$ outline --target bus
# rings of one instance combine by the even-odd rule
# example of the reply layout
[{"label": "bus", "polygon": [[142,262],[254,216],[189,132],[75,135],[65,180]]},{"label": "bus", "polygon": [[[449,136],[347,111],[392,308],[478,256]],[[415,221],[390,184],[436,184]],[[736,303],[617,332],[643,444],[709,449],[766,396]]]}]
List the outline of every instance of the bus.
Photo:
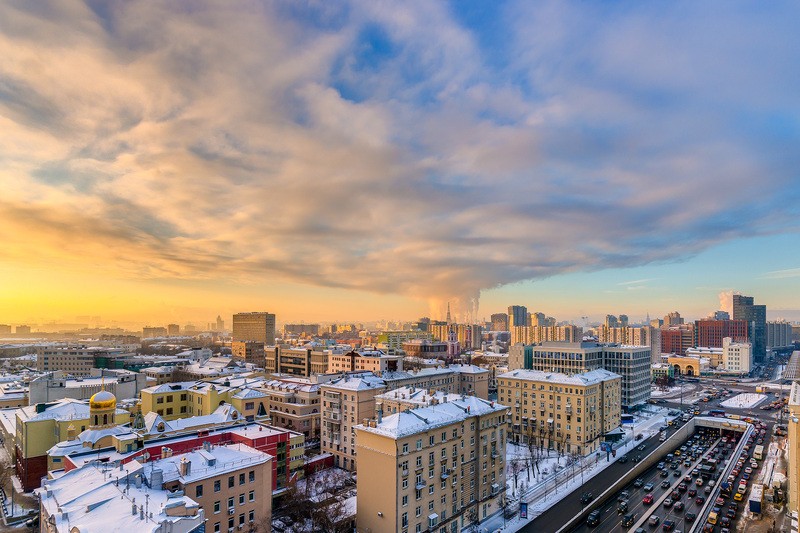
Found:
[{"label": "bus", "polygon": [[713,409],[709,411],[709,415],[713,417],[725,417],[725,411],[720,409]]},{"label": "bus", "polygon": [[763,449],[764,451],[763,445],[758,445],[754,448],[753,457],[754,459],[758,460],[762,460],[763,458]]}]

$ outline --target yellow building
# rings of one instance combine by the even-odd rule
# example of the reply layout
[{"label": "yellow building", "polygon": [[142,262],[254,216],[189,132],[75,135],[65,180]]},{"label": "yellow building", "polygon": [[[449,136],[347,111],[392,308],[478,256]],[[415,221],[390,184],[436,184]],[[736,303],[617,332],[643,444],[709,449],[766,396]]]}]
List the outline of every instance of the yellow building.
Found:
[{"label": "yellow building", "polygon": [[[84,431],[93,424],[94,414],[90,412],[90,403],[84,400],[65,399],[54,402],[38,404],[17,409],[14,415],[15,424],[14,453],[16,472],[26,492],[40,486],[41,478],[47,474],[48,463],[47,452],[58,442]],[[112,416],[115,423],[125,423],[130,421],[130,412],[120,409],[109,408],[100,410],[100,415]],[[105,405],[105,399],[97,405]],[[98,421],[103,422],[102,416]]]},{"label": "yellow building", "polygon": [[676,355],[668,355],[668,364],[672,366],[674,371],[674,375],[698,376],[703,372],[707,372],[709,369],[709,359],[702,357],[688,355],[684,356]]},{"label": "yellow building", "polygon": [[514,442],[526,443],[533,439],[539,444],[549,449],[586,455],[597,450],[605,434],[621,425],[621,376],[602,369],[571,375],[519,369],[498,376],[498,401],[512,406],[509,421],[509,435]]},{"label": "yellow building", "polygon": [[475,521],[482,521],[500,508],[505,486],[506,407],[498,404],[470,396],[459,400],[384,416],[378,411],[377,418],[355,427],[358,462],[357,475],[357,531],[364,532],[458,531]]},{"label": "yellow building", "polygon": [[252,421],[268,416],[268,399],[266,393],[258,388],[265,380],[258,378],[219,378],[213,381],[193,381],[163,384],[141,390],[141,412],[145,415],[151,412],[155,412],[168,421],[186,417],[211,414],[223,403],[231,404],[236,408],[244,419]]}]

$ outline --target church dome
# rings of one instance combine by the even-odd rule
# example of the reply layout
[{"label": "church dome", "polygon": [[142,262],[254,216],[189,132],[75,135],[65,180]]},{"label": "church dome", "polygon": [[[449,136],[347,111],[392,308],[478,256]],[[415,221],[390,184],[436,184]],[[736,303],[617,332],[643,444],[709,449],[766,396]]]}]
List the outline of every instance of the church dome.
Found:
[{"label": "church dome", "polygon": [[103,409],[112,408],[116,406],[116,397],[111,393],[107,391],[103,390],[96,393],[91,397],[90,402],[90,408],[95,409]]}]

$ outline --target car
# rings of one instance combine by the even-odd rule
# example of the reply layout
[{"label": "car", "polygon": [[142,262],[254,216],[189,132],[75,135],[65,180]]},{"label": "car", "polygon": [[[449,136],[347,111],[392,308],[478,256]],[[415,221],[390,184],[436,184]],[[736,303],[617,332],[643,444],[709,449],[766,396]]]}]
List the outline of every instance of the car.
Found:
[{"label": "car", "polygon": [[643,486],[643,490],[647,492],[651,492],[654,488],[655,487],[654,483],[650,482],[648,482]]},{"label": "car", "polygon": [[664,469],[665,470],[661,470],[659,475],[662,477],[668,477],[669,475],[669,474],[668,470]]},{"label": "car", "polygon": [[674,503],[675,502],[671,499],[673,498],[666,498],[663,503],[663,505],[666,509],[667,508],[671,507]]},{"label": "car", "polygon": [[746,473],[742,474],[742,479],[745,480],[749,480],[750,478],[750,474]]},{"label": "car", "polygon": [[677,488],[679,492],[686,492],[687,490],[687,485],[684,483],[680,483]]},{"label": "car", "polygon": [[695,489],[689,489],[687,493],[689,497],[695,497],[697,493],[697,490]]},{"label": "car", "polygon": [[675,522],[672,520],[665,520],[661,528],[665,531],[673,531],[675,527]]},{"label": "car", "polygon": [[702,505],[705,501],[705,497],[701,496],[697,496],[695,499],[695,502],[697,506]]},{"label": "car", "polygon": [[660,470],[664,469],[665,465],[665,463],[666,462],[662,461],[658,463],[657,468],[659,470]]},{"label": "car", "polygon": [[629,510],[628,501],[626,500],[618,503],[617,512],[620,513],[625,513]]},{"label": "car", "polygon": [[673,490],[670,495],[670,498],[674,501],[676,501],[680,499],[681,498],[681,494],[676,490]]},{"label": "car", "polygon": [[651,526],[657,526],[660,522],[660,517],[656,515],[652,515],[648,520],[648,524]]},{"label": "car", "polygon": [[639,488],[643,487],[644,483],[644,480],[640,478],[637,478],[634,482],[634,487]]},{"label": "car", "polygon": [[714,504],[717,506],[724,506],[725,502],[725,499],[722,497],[717,497]]},{"label": "car", "polygon": [[735,519],[737,513],[735,509],[728,508],[726,512],[726,516],[731,519]]},{"label": "car", "polygon": [[618,463],[623,464],[627,463],[628,461],[628,456],[626,455],[622,455],[617,461]]},{"label": "car", "polygon": [[708,495],[711,494],[711,493],[713,489],[711,485],[706,485],[705,489],[704,490],[704,494]]},{"label": "car", "polygon": [[684,510],[685,504],[681,501],[677,501],[673,506],[673,510],[677,512],[680,512]]},{"label": "car", "polygon": [[637,450],[642,451],[644,451],[646,449],[646,445],[644,444],[642,444],[637,447]]},{"label": "car", "polygon": [[594,495],[590,492],[586,492],[584,493],[583,493],[580,499],[581,504],[586,504],[592,501]]},{"label": "car", "polygon": [[663,482],[662,480],[661,487],[664,488],[669,488],[671,485],[670,481],[666,480],[664,480]]},{"label": "car", "polygon": [[629,492],[625,490],[619,493],[617,500],[621,502],[627,500],[629,497]]},{"label": "car", "polygon": [[686,512],[684,516],[686,522],[693,522],[696,518],[697,517],[696,513],[692,512]]},{"label": "car", "polygon": [[598,510],[593,510],[587,517],[587,525],[590,526],[595,526],[599,524],[600,520],[600,511]]},{"label": "car", "polygon": [[635,521],[635,515],[631,513],[624,516],[623,516],[622,522],[622,526],[628,528],[626,527],[631,527],[634,525]]},{"label": "car", "polygon": [[633,460],[633,462],[637,463],[641,460],[641,456],[640,455],[636,455],[632,460]]},{"label": "car", "polygon": [[687,467],[691,466],[691,461],[688,459],[686,459],[683,464],[684,464],[685,467]]},{"label": "car", "polygon": [[742,501],[743,499],[743,494],[738,492],[734,494],[733,499],[736,501]]},{"label": "car", "polygon": [[688,483],[692,481],[692,477],[690,474],[686,474],[683,479],[684,481]]},{"label": "car", "polygon": [[720,520],[720,525],[724,528],[728,528],[731,524],[731,520],[728,516],[723,516]]},{"label": "car", "polygon": [[673,476],[675,477],[679,477],[681,476],[681,472],[676,470],[676,471],[673,472]]},{"label": "car", "polygon": [[654,498],[653,494],[649,493],[644,496],[642,503],[646,505],[650,505],[654,502]]}]

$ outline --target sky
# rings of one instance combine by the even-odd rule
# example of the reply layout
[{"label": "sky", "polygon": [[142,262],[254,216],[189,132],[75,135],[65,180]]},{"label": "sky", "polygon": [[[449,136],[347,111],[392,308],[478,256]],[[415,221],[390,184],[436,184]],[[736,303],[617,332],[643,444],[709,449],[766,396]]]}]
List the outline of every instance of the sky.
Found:
[{"label": "sky", "polygon": [[793,2],[473,2],[289,1],[279,2],[71,1],[33,2],[2,0],[0,12],[0,323],[42,322],[91,315],[119,323],[205,322],[240,311],[274,311],[280,322],[439,318],[449,301],[457,316],[482,318],[516,303],[566,320],[612,314],[704,316],[718,307],[718,292],[733,290],[754,296],[776,316],[800,318],[800,202],[800,37],[795,28],[800,6]]}]

